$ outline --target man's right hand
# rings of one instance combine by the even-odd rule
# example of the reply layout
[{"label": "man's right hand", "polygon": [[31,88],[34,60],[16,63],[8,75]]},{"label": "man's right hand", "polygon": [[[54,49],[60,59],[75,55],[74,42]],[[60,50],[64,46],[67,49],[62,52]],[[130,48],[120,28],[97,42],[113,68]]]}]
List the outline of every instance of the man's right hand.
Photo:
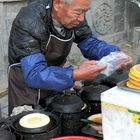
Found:
[{"label": "man's right hand", "polygon": [[106,65],[100,65],[100,66],[95,64],[97,63],[97,62],[93,60],[89,60],[84,62],[77,68],[79,69],[75,69],[73,75],[74,80],[86,80],[95,79],[100,72],[106,68]]}]

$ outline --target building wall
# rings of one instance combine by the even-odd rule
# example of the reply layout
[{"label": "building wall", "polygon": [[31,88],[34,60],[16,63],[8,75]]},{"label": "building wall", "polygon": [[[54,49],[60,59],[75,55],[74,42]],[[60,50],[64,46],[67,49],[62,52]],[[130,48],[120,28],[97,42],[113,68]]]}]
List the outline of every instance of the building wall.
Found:
[{"label": "building wall", "polygon": [[16,17],[17,13],[20,9],[22,7],[25,5],[26,5],[26,1],[20,0],[0,0],[0,89],[7,88],[7,83],[8,85],[7,78],[8,62],[8,40],[9,36],[12,23],[14,18]]},{"label": "building wall", "polygon": [[[117,44],[123,42],[124,38],[126,39],[126,17],[125,19],[126,10],[125,6],[126,6],[125,0],[94,0],[92,3],[92,7],[90,13],[91,19],[90,17],[91,21],[90,25],[93,31],[95,31],[98,36],[108,41],[108,42],[117,43]],[[121,35],[121,38],[118,37]],[[114,35],[115,37],[115,38],[113,37]]]}]

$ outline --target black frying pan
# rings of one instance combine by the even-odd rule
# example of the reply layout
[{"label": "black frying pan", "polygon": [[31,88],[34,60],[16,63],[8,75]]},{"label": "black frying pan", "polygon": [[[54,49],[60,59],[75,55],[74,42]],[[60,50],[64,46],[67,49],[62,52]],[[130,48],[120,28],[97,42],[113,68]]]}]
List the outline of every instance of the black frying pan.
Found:
[{"label": "black frying pan", "polygon": [[[17,131],[25,133],[41,133],[50,131],[55,125],[56,121],[53,114],[49,112],[41,111],[31,111],[27,112],[24,112],[12,118],[12,125],[11,123],[12,128],[16,130]],[[24,116],[28,114],[32,114],[30,113],[41,113],[49,116],[50,117],[50,121],[49,124],[46,125],[46,126],[35,128],[27,128],[23,127],[19,124],[19,120]]]}]

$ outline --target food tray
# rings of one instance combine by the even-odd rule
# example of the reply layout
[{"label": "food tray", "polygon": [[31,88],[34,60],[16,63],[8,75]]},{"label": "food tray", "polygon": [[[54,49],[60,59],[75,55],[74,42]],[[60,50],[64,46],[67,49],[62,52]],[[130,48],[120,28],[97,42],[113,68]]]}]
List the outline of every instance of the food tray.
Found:
[{"label": "food tray", "polygon": [[88,125],[86,125],[86,126],[82,128],[82,133],[85,134],[96,137],[101,138],[103,138],[103,135],[98,133],[95,129],[92,128]]},{"label": "food tray", "polygon": [[126,84],[126,83],[128,80],[129,79],[122,81],[118,83],[117,84],[118,87],[124,90],[127,90],[128,91],[140,93],[140,90],[135,89],[127,87]]}]

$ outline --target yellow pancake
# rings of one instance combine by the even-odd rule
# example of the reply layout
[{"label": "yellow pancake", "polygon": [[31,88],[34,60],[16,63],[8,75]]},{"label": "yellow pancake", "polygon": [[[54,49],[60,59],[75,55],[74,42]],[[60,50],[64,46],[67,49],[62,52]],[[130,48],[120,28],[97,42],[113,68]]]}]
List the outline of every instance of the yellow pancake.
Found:
[{"label": "yellow pancake", "polygon": [[89,115],[88,120],[94,121],[92,122],[102,123],[102,114],[95,114],[90,116]]},{"label": "yellow pancake", "polygon": [[140,64],[138,64],[134,66],[130,69],[130,71],[135,77],[140,78]]},{"label": "yellow pancake", "polygon": [[138,82],[130,78],[129,77],[129,81],[136,86],[140,87],[140,82]]},{"label": "yellow pancake", "polygon": [[140,82],[140,78],[139,78],[135,76],[130,72],[129,73],[129,77],[133,80],[139,82]]},{"label": "yellow pancake", "polygon": [[140,90],[140,87],[134,85],[129,81],[125,84],[130,88],[131,88],[135,89]]},{"label": "yellow pancake", "polygon": [[19,120],[19,123],[22,127],[27,128],[37,128],[42,127],[48,124],[49,124],[50,120],[50,117],[44,114],[40,113],[33,113],[26,115]]}]

